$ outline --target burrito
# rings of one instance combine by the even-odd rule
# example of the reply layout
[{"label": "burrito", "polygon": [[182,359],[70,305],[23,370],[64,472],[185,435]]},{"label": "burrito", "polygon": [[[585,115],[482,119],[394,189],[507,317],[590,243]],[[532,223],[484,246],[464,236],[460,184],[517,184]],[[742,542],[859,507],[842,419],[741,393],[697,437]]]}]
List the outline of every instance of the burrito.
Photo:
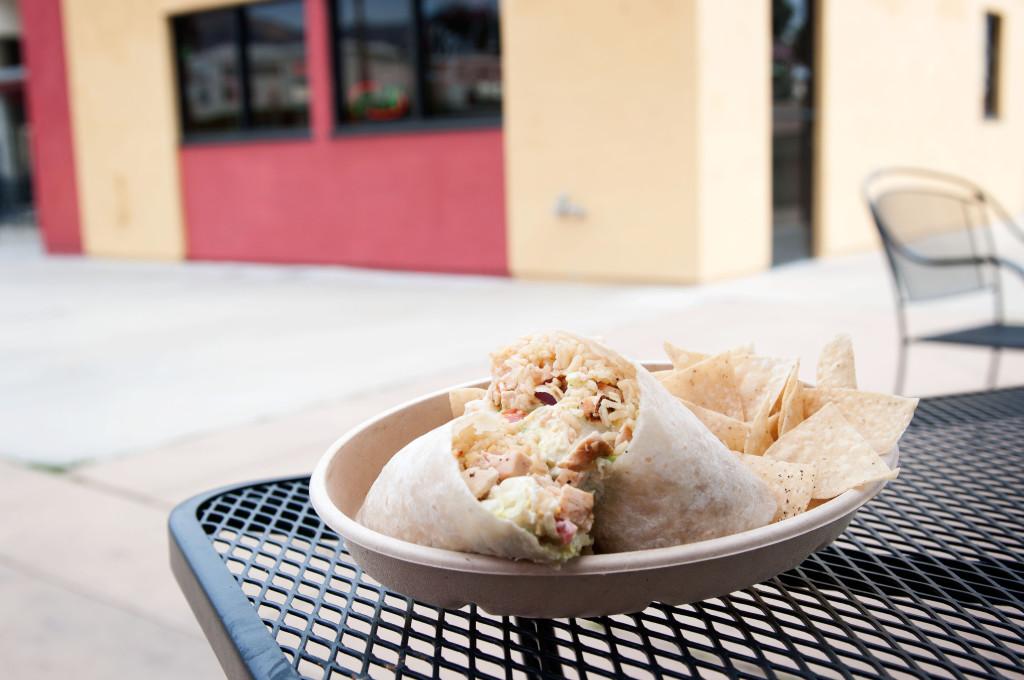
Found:
[{"label": "burrito", "polygon": [[564,332],[530,336],[492,355],[490,384],[480,399],[460,405],[464,414],[408,444],[385,465],[366,498],[357,518],[370,529],[427,546],[544,562],[563,562],[588,551],[613,552],[679,544],[737,532],[769,523],[776,511],[772,492],[710,433],[704,426],[645,369],[596,343]]}]

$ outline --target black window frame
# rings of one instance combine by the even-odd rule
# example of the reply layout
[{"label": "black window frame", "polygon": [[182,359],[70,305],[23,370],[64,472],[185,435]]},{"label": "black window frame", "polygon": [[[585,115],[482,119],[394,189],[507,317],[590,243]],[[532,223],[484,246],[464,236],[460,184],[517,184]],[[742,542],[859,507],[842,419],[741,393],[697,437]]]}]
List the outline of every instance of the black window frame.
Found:
[{"label": "black window frame", "polygon": [[[502,100],[501,113],[488,115],[450,116],[432,117],[425,115],[424,98],[426,90],[425,62],[424,53],[426,48],[422,36],[423,27],[422,0],[410,0],[412,21],[409,28],[412,47],[412,65],[415,89],[409,105],[411,114],[408,118],[391,121],[353,121],[346,118],[345,91],[343,76],[343,65],[339,47],[340,36],[338,10],[339,0],[328,0],[329,48],[331,52],[334,127],[336,136],[353,136],[412,133],[424,131],[464,130],[501,128],[503,124],[504,100],[504,73],[502,73]],[[501,0],[497,0],[500,14]]]},{"label": "black window frame", "polygon": [[982,108],[983,118],[987,121],[995,121],[1001,118],[1003,101],[1001,84],[1003,60],[1003,16],[995,11],[987,11],[985,15],[984,28],[984,48],[983,59]]},{"label": "black window frame", "polygon": [[[169,16],[170,41],[174,53],[173,57],[176,76],[179,138],[182,146],[252,141],[302,139],[310,139],[312,132],[312,104],[307,99],[307,115],[305,126],[254,127],[252,104],[250,96],[251,90],[248,42],[248,23],[245,18],[246,9],[253,6],[278,3],[283,0],[264,0],[264,2],[252,2],[213,7],[202,10],[177,13]],[[186,128],[187,113],[185,91],[185,70],[181,52],[178,45],[176,24],[179,19],[220,11],[231,11],[238,37],[234,46],[237,51],[239,70],[239,83],[241,102],[241,119],[240,128],[236,130],[190,131]],[[304,23],[305,56],[308,87],[309,52],[308,25]],[[290,0],[300,5],[305,13],[306,0]]]}]

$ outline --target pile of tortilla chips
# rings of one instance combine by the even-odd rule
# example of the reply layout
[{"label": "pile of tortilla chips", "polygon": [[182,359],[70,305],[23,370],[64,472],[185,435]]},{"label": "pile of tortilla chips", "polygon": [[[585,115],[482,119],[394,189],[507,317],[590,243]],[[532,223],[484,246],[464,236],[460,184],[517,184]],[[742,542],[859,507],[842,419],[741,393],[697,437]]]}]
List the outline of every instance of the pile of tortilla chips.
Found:
[{"label": "pile of tortilla chips", "polygon": [[889,468],[883,458],[895,445],[912,418],[918,399],[857,391],[852,345],[848,336],[838,336],[823,349],[817,365],[817,386],[809,386],[798,379],[799,360],[757,356],[749,345],[711,356],[685,350],[666,342],[664,346],[674,368],[655,374],[669,391],[683,402],[718,438],[771,487],[779,506],[775,521],[791,517],[852,488],[877,481],[894,479],[900,470]]}]

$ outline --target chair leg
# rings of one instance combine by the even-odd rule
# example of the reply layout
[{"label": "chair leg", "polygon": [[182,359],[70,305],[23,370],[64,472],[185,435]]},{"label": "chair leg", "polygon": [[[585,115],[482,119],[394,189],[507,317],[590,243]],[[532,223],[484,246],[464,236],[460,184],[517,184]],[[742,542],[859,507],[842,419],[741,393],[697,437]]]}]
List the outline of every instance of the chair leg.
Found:
[{"label": "chair leg", "polygon": [[898,356],[898,361],[897,374],[895,388],[895,394],[902,395],[904,387],[908,354],[909,344],[905,339],[901,339]]},{"label": "chair leg", "polygon": [[1001,355],[1001,347],[993,347],[991,353],[988,381],[988,385],[989,389],[995,389],[997,385],[999,368]]}]

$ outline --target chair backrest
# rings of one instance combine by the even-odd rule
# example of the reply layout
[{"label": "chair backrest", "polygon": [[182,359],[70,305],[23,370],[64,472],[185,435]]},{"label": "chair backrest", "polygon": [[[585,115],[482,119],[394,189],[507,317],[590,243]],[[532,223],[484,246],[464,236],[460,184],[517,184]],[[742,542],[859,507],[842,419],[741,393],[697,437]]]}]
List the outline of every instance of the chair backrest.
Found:
[{"label": "chair backrest", "polygon": [[929,170],[894,168],[874,172],[864,183],[864,195],[875,224],[880,234],[900,296],[906,300],[934,299],[989,289],[999,296],[999,272],[990,264],[954,266],[930,266],[924,263],[930,258],[984,257],[996,254],[991,228],[993,213],[987,196],[979,187],[963,179]]}]

